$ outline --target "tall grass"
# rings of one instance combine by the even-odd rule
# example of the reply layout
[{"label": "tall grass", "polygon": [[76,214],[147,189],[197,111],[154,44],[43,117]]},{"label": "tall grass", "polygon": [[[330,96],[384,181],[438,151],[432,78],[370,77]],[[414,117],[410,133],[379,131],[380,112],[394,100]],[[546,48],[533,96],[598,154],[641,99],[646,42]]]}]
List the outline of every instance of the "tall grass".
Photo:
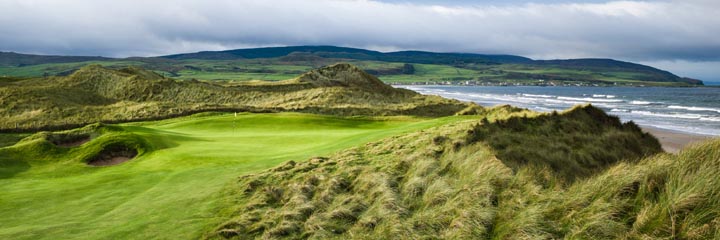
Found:
[{"label": "tall grass", "polygon": [[497,156],[507,165],[514,169],[529,165],[535,166],[540,168],[547,167],[559,173],[567,181],[571,181],[578,177],[584,177],[594,173],[598,169],[602,169],[621,160],[632,161],[660,152],[661,148],[659,142],[652,136],[643,132],[633,122],[621,123],[617,117],[607,115],[602,110],[586,105],[573,108],[561,114],[556,113],[540,115],[532,117],[522,116],[516,116],[492,122],[484,121],[476,125],[469,137],[468,142],[484,141],[497,151]]},{"label": "tall grass", "polygon": [[[660,151],[656,141],[630,124],[622,124],[591,106],[582,106],[563,113],[523,117],[527,112],[513,112],[516,119],[499,117],[497,113],[508,108],[490,109],[484,114],[497,117],[470,123],[458,123],[373,143],[339,153],[328,158],[320,157],[299,163],[292,162],[258,174],[243,176],[225,194],[231,197],[222,213],[230,219],[205,237],[243,239],[261,238],[316,239],[642,239],[654,238],[707,239],[718,236],[718,192],[720,184],[716,173],[720,166],[720,141],[716,140],[684,151],[678,155],[660,154],[642,157]],[[528,147],[549,153],[534,135],[546,135],[552,141],[560,131],[580,140],[553,144],[588,152],[586,158],[569,155],[564,161],[579,162],[567,168],[577,168],[583,171],[575,172],[551,164],[555,157],[517,152],[510,156],[521,157],[528,161],[502,160],[502,149],[494,147],[489,137],[481,139],[476,135],[497,136],[491,128],[511,127],[514,123],[527,128],[514,134],[526,133]],[[606,144],[606,152],[631,153],[630,158],[607,159],[605,155],[594,154],[590,146],[600,144],[579,135],[596,137],[604,141],[611,141],[621,135],[624,144]],[[565,123],[574,127],[574,132],[565,132],[555,122]]]}]

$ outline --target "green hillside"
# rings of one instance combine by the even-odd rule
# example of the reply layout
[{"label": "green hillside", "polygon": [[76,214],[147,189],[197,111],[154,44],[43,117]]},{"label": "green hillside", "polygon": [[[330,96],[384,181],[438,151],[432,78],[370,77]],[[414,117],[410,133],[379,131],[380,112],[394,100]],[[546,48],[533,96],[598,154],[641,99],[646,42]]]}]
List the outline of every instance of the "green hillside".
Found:
[{"label": "green hillside", "polygon": [[111,60],[111,58],[98,57],[84,56],[62,56],[42,55],[22,54],[11,52],[0,52],[0,66],[15,66],[20,67],[25,66],[52,63],[68,63],[79,62],[94,61]]},{"label": "green hillside", "polygon": [[[33,55],[9,54],[0,54],[0,76],[16,77],[65,76],[87,64],[98,64],[115,68],[138,66],[155,71],[167,77],[189,80],[194,79],[232,81],[261,80],[286,80],[313,69],[339,62],[349,62],[362,68],[373,75],[378,75],[384,82],[405,84],[544,85],[591,85],[606,86],[610,85],[631,86],[695,86],[702,85],[702,81],[678,76],[669,72],[643,65],[608,59],[534,60],[519,56],[458,53],[440,53],[417,51],[406,51],[385,53],[361,49],[329,46],[295,46],[229,50],[225,51],[210,51],[154,57],[137,57],[122,59],[67,57],[50,56],[46,59]],[[31,62],[24,59],[36,59]]]},{"label": "green hillside", "polygon": [[485,63],[489,64],[506,63],[517,63],[530,62],[530,59],[518,56],[506,55],[497,55],[454,53],[438,53],[419,51],[405,51],[385,53],[380,52],[354,48],[327,46],[294,46],[290,47],[275,47],[231,50],[223,51],[207,51],[203,52],[162,56],[162,58],[177,59],[197,59],[220,60],[251,59],[284,57],[296,53],[304,53],[321,58],[351,59],[360,60],[368,60],[390,62],[422,63],[427,64],[452,64],[460,62],[471,63]]}]

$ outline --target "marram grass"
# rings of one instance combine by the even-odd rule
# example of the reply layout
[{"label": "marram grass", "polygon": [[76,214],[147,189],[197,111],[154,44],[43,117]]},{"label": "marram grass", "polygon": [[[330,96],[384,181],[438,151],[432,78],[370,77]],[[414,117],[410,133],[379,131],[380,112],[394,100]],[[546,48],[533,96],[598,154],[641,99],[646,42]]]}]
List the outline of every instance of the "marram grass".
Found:
[{"label": "marram grass", "polygon": [[341,63],[310,71],[295,78],[279,82],[251,82],[243,84],[222,84],[210,82],[174,80],[140,68],[132,67],[115,70],[96,65],[85,66],[69,76],[25,79],[0,85],[0,132],[25,132],[44,130],[68,129],[98,122],[111,123],[164,119],[209,111],[242,112],[299,112],[346,116],[371,116],[406,115],[421,116],[450,116],[472,104],[447,99],[436,96],[426,96],[404,89],[396,89],[385,84],[375,77],[352,65]]},{"label": "marram grass", "polygon": [[[631,124],[624,124],[591,106],[582,106],[563,113],[525,117],[523,112],[514,113],[516,119],[509,118],[457,123],[388,139],[341,152],[327,158],[313,158],[304,162],[289,162],[261,173],[242,176],[225,194],[232,196],[221,213],[231,218],[208,234],[206,238],[259,239],[583,239],[712,239],[718,236],[720,200],[720,180],[716,176],[720,166],[720,141],[716,140],[693,147],[675,155],[661,153],[656,140]],[[555,149],[553,144],[562,144],[583,151],[586,156],[568,155],[569,160],[582,161],[576,165],[557,166],[558,156],[531,155],[532,150],[544,152]],[[552,140],[561,128],[552,131],[555,122],[576,127],[571,136],[580,142],[538,143],[537,136],[547,136]],[[519,141],[529,150],[506,155],[507,148],[495,147],[492,142],[506,138],[515,139],[514,135],[524,134],[529,140]],[[586,145],[598,145],[592,139],[583,140],[582,135],[596,137],[605,141],[616,139],[625,144],[605,145],[608,153],[600,154]],[[505,127],[517,128],[509,135],[492,132]],[[614,153],[633,153],[627,159],[615,157]]]}]

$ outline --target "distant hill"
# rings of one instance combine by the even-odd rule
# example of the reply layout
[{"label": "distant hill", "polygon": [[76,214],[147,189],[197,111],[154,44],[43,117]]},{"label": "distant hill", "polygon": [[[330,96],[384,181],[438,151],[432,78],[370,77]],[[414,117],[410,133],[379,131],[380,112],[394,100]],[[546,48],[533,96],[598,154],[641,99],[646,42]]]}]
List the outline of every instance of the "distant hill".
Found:
[{"label": "distant hill", "polygon": [[95,61],[112,60],[112,58],[108,58],[95,56],[63,56],[41,55],[23,54],[11,52],[0,52],[0,66],[21,66],[42,64],[51,63],[67,63],[76,62]]},{"label": "distant hill", "polygon": [[425,96],[409,90],[392,88],[373,76],[350,64],[336,64],[307,72],[294,79],[276,82],[248,82],[232,84],[221,84],[197,81],[178,81],[141,68],[133,67],[114,70],[97,65],[86,66],[68,76],[60,77],[17,79],[0,83],[0,114],[3,118],[0,129],[6,131],[67,128],[95,122],[118,122],[166,118],[206,111],[242,111],[263,112],[288,111],[318,113],[336,115],[370,115],[374,116],[395,115],[448,116],[475,105],[433,96]]},{"label": "distant hill", "polygon": [[700,80],[680,77],[668,71],[661,70],[656,68],[644,65],[610,59],[599,59],[589,58],[587,59],[548,60],[534,60],[532,64],[542,66],[558,66],[580,70],[588,70],[588,69],[605,71],[620,70],[632,70],[636,72],[645,73],[649,75],[648,77],[638,76],[639,80],[667,82],[684,82],[696,85],[701,85],[704,83]]},{"label": "distant hill", "polygon": [[408,51],[392,52],[386,53],[375,51],[353,48],[329,46],[294,46],[292,47],[274,47],[230,50],[224,51],[206,51],[202,52],[161,56],[161,58],[180,59],[195,59],[218,60],[244,59],[273,58],[286,56],[296,52],[309,53],[324,58],[334,58],[396,62],[435,64],[476,63],[486,63],[490,64],[509,63],[526,63],[533,60],[524,57],[509,55],[492,55],[461,53],[439,53],[419,51]]},{"label": "distant hill", "polygon": [[[103,65],[123,67],[136,65],[181,79],[227,80],[244,79],[280,80],[289,78],[306,70],[338,62],[349,61],[359,65],[368,64],[364,68],[369,72],[382,76],[382,81],[407,84],[416,83],[456,83],[470,81],[488,83],[492,85],[514,84],[529,85],[545,84],[558,85],[606,85],[691,86],[704,85],[701,80],[681,77],[666,71],[639,64],[608,59],[535,60],[521,56],[462,53],[441,53],[418,51],[381,52],[355,48],[328,46],[292,46],[290,47],[273,47],[187,53],[155,57],[136,57],[120,59],[99,57],[65,56],[47,56],[0,52],[0,76],[28,77],[50,75],[67,75],[81,67],[87,61],[100,61]],[[435,65],[416,72],[413,64]],[[45,66],[32,67],[39,64],[49,64]],[[388,63],[379,65],[378,62]]]},{"label": "distant hill", "polygon": [[[577,70],[590,69],[597,71],[626,71],[644,73],[640,76],[635,76],[636,80],[642,81],[687,83],[693,85],[702,85],[702,81],[694,79],[680,77],[669,72],[644,65],[610,59],[579,59],[557,60],[534,60],[525,57],[510,55],[493,55],[462,53],[440,53],[420,51],[403,51],[386,53],[361,49],[330,46],[295,46],[293,47],[277,47],[241,49],[222,51],[211,51],[163,56],[159,58],[176,59],[230,60],[243,59],[273,58],[284,57],[302,61],[316,60],[320,58],[331,58],[393,62],[454,65],[471,64],[515,64],[548,67],[552,66]],[[569,79],[576,79],[593,82],[593,80],[575,76],[538,74],[530,74],[516,73],[510,78]]]}]

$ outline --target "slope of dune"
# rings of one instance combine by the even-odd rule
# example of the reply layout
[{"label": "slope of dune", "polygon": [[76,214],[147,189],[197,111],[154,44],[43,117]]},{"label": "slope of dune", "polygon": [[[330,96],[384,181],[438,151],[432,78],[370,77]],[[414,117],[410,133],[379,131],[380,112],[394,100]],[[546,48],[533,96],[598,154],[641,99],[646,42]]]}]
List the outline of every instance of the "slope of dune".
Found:
[{"label": "slope of dune", "polygon": [[241,111],[264,112],[288,111],[318,113],[337,115],[398,115],[447,116],[474,105],[454,100],[450,100],[434,96],[426,96],[404,89],[396,89],[383,83],[373,76],[352,65],[341,63],[310,71],[294,79],[273,83],[254,82],[246,84],[222,85],[209,82],[174,80],[140,68],[132,67],[115,70],[95,65],[86,66],[66,77],[39,78],[16,81],[0,86],[0,114],[5,120],[0,123],[0,130],[11,131],[70,128],[96,122],[119,122],[166,118],[206,111]]}]

